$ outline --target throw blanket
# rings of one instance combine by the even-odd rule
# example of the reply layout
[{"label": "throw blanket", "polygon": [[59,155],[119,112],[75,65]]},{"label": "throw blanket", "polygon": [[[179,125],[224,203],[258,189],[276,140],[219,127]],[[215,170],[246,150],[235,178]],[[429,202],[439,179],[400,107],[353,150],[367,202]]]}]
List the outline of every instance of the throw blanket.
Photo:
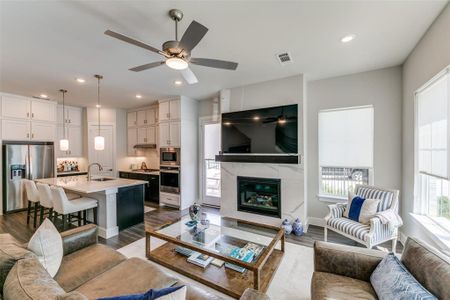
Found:
[{"label": "throw blanket", "polygon": [[398,214],[397,212],[392,209],[387,209],[389,210],[381,211],[376,213],[375,216],[379,218],[382,224],[388,224],[390,229],[394,229],[399,227],[403,225],[403,223],[402,219]]}]

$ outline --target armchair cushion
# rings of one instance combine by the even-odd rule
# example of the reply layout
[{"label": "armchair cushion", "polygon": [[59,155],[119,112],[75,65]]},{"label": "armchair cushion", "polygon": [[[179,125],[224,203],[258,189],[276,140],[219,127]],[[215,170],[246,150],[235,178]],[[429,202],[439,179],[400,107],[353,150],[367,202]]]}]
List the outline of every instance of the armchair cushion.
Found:
[{"label": "armchair cushion", "polygon": [[370,228],[370,226],[345,218],[332,218],[327,220],[327,225],[339,231],[359,239],[365,241],[368,239]]},{"label": "armchair cushion", "polygon": [[352,193],[349,193],[348,199],[348,203],[344,212],[343,216],[350,219],[364,224],[368,224],[370,220],[375,214],[377,212],[377,208],[380,200],[376,199],[365,199],[360,196],[356,196]]}]

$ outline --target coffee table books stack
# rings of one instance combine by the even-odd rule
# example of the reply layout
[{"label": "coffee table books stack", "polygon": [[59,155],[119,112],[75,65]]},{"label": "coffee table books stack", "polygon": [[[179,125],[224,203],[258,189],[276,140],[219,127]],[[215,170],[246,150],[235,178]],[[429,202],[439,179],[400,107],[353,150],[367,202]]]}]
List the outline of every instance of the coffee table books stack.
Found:
[{"label": "coffee table books stack", "polygon": [[[185,225],[189,219],[184,217],[171,224],[157,228],[146,228],[146,254],[149,259],[199,282],[209,286],[238,299],[248,286],[264,292],[266,291],[274,274],[280,263],[284,252],[284,231],[278,227],[266,225],[230,218],[222,218],[205,226],[189,227]],[[151,237],[166,241],[163,245],[154,249],[150,248]]]}]

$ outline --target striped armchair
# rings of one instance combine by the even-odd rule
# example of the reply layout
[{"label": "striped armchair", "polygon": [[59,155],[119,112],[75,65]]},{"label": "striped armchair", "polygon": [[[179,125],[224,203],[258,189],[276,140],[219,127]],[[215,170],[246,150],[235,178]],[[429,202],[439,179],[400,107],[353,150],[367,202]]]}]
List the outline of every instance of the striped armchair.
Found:
[{"label": "striped armchair", "polygon": [[[395,252],[398,235],[398,228],[392,228],[387,224],[382,224],[379,218],[375,217],[370,220],[370,224],[366,225],[344,217],[343,214],[347,204],[336,204],[332,205],[329,205],[330,213],[325,217],[324,240],[327,241],[327,230],[329,229],[358,242],[364,245],[368,248],[372,248],[372,247],[387,241],[392,240],[392,251]],[[384,189],[372,186],[362,185],[356,185],[354,194],[366,199],[381,199],[380,203],[378,204],[377,211],[384,211],[389,209],[393,209],[398,213],[398,199],[399,191]]]}]

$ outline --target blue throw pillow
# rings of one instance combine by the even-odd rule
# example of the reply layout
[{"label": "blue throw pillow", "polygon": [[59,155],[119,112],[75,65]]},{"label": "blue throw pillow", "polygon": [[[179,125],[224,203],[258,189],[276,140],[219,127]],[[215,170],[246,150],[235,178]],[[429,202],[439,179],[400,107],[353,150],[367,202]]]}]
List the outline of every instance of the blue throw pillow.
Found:
[{"label": "blue throw pillow", "polygon": [[393,253],[390,253],[382,260],[371,275],[370,281],[377,295],[380,300],[408,300],[412,299],[417,300],[437,300],[437,298],[424,288],[409,272],[406,268]]},{"label": "blue throw pillow", "polygon": [[170,287],[157,290],[151,289],[145,293],[143,294],[136,294],[119,296],[102,298],[96,299],[99,300],[154,300],[172,293],[184,287],[185,286],[177,286],[175,287]]}]

